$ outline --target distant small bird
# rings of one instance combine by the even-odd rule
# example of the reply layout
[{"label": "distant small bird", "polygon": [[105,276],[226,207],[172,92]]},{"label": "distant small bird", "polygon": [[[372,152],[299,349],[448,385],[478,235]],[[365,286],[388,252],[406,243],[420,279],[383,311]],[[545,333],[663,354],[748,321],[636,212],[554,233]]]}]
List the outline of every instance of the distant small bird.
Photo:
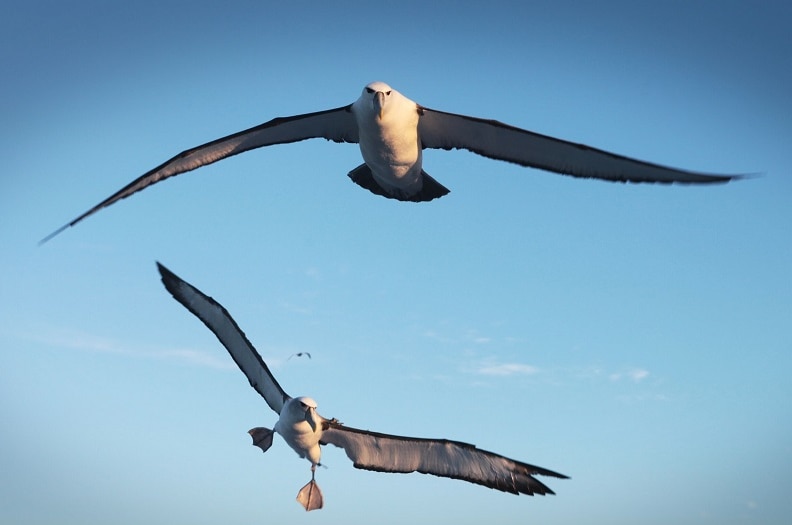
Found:
[{"label": "distant small bird", "polygon": [[307,356],[310,360],[311,358],[311,354],[308,352],[299,352],[297,353],[291,354],[287,360],[289,360],[293,357],[298,357]]},{"label": "distant small bird", "polygon": [[333,109],[288,117],[281,117],[185,151],[139,177],[120,190],[43,239],[43,243],[92,214],[159,181],[246,151],[270,145],[289,143],[315,138],[324,138],[335,142],[358,143],[364,162],[347,174],[355,183],[377,195],[404,201],[428,201],[447,194],[449,190],[429,176],[422,168],[422,150],[427,148],[446,149],[465,149],[489,158],[572,176],[625,182],[678,183],[702,183],[725,182],[739,176],[700,173],[661,166],[525,130],[496,121],[432,110],[417,104],[383,82],[373,82],[364,87],[361,95],[353,104]]},{"label": "distant small bird", "polygon": [[311,480],[298,492],[297,499],[308,512],[323,507],[323,496],[315,479],[315,468],[320,465],[321,445],[331,444],[343,448],[356,468],[382,472],[417,472],[467,481],[502,491],[517,494],[555,494],[532,475],[542,475],[565,479],[565,475],[476,448],[474,445],[443,439],[425,439],[384,434],[345,426],[335,419],[327,419],[316,413],[317,403],[309,397],[293,398],[286,394],[273,376],[261,357],[229,314],[220,304],[157,263],[164,285],[173,297],[200,319],[217,337],[249,380],[250,384],[280,417],[272,429],[259,427],[249,430],[254,445],[266,452],[272,445],[274,432],[278,433],[297,454],[311,463]]}]

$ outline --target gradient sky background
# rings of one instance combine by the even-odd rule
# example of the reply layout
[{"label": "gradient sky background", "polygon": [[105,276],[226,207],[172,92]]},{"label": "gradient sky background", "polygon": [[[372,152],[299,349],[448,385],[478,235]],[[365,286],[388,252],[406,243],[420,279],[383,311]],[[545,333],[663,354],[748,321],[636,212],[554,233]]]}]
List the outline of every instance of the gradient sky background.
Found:
[{"label": "gradient sky background", "polygon": [[[782,524],[792,515],[792,174],[792,7],[786,2],[597,2],[374,3],[162,2],[30,2],[4,5],[0,19],[0,296],[0,522],[10,524],[339,523]],[[763,173],[759,178],[708,187],[628,185],[572,179],[457,152],[427,151],[424,168],[453,192],[436,202],[418,205],[381,199],[351,184],[345,174],[361,162],[357,147],[316,140],[250,152],[154,186],[99,213],[39,248],[37,241],[144,172],[184,149],[274,118],[349,104],[371,80],[382,80],[429,108],[484,117],[655,162],[708,172]],[[327,506],[306,514],[293,499],[310,475],[308,466],[279,439],[266,455],[250,445],[247,429],[276,420],[208,330],[169,296],[158,280],[156,259],[228,307],[290,394],[314,396],[322,414],[354,426],[398,434],[456,439],[570,475],[572,480],[545,479],[557,496],[518,497],[435,476],[378,474],[354,469],[340,449],[325,449],[326,468],[317,473]],[[314,359],[287,357],[307,350]]]}]

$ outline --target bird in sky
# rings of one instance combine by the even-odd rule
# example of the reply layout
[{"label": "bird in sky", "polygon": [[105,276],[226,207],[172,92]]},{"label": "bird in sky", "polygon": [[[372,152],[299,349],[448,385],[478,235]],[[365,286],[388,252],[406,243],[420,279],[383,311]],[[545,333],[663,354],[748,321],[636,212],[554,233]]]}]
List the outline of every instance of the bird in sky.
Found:
[{"label": "bird in sky", "polygon": [[542,495],[555,493],[533,476],[538,475],[567,479],[565,475],[480,449],[470,444],[444,439],[426,439],[385,434],[345,426],[335,418],[327,419],[317,413],[317,403],[309,397],[291,397],[283,390],[259,354],[225,308],[213,299],[180,278],[162,265],[157,263],[163,283],[172,296],[201,320],[216,336],[248,379],[250,384],[279,416],[273,428],[257,427],[250,430],[254,445],[266,452],[272,446],[274,433],[278,433],[299,456],[308,460],[311,465],[311,480],[299,490],[297,499],[307,511],[323,508],[323,495],[315,479],[316,467],[321,465],[321,446],[331,444],[344,449],[356,468],[382,472],[410,473],[417,472],[466,481],[513,494]]},{"label": "bird in sky", "polygon": [[352,104],[328,110],[274,119],[259,125],[184,151],[136,179],[89,210],[42,239],[43,243],[98,211],[159,181],[249,150],[277,144],[291,143],[313,138],[323,138],[339,143],[358,143],[364,162],[347,174],[355,183],[377,195],[403,201],[429,201],[447,194],[449,190],[423,171],[422,149],[465,149],[489,158],[576,177],[626,182],[669,183],[707,183],[726,182],[741,176],[703,173],[672,168],[638,160],[591,147],[543,135],[491,120],[433,110],[418,104],[383,82],[376,81],[365,86],[359,98]]}]

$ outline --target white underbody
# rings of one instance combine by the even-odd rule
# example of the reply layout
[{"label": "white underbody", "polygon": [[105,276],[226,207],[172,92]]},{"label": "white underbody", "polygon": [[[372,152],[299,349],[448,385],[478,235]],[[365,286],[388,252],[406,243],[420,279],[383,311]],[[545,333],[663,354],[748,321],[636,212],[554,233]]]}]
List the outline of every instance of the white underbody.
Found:
[{"label": "white underbody", "polygon": [[274,425],[274,430],[279,433],[289,446],[302,458],[309,460],[313,466],[319,465],[321,454],[319,442],[322,434],[321,417],[313,412],[315,423],[313,427],[306,418],[306,411],[299,403],[306,398],[295,398],[288,401],[283,405],[278,422]]},{"label": "white underbody", "polygon": [[410,195],[417,193],[422,189],[422,150],[418,134],[418,125],[419,117],[417,104],[393,90],[381,112],[374,107],[374,97],[364,94],[352,106],[358,125],[360,150],[364,161],[369,167],[376,182],[390,193],[399,193]]}]

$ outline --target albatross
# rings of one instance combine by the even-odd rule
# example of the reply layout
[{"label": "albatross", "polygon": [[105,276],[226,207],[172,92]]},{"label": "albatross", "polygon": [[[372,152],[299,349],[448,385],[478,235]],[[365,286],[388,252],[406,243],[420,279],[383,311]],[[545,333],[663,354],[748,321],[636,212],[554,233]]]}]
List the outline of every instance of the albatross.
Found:
[{"label": "albatross", "polygon": [[383,82],[377,81],[368,84],[354,103],[334,109],[274,119],[259,125],[184,151],[142,175],[109,197],[43,239],[43,243],[101,209],[162,180],[256,148],[317,138],[322,138],[339,143],[358,143],[364,163],[347,173],[355,183],[377,195],[403,201],[428,201],[446,195],[450,191],[423,170],[422,149],[465,149],[489,158],[571,176],[625,182],[668,183],[709,183],[726,182],[740,175],[709,174],[666,167],[529,131],[497,121],[433,110],[418,104]]},{"label": "albatross", "polygon": [[279,416],[273,428],[257,427],[249,431],[255,445],[265,452],[272,446],[274,433],[278,433],[300,457],[308,460],[311,465],[311,480],[298,491],[297,499],[307,511],[323,508],[323,495],[315,479],[316,468],[321,465],[321,446],[331,444],[343,449],[356,468],[382,472],[408,473],[415,472],[462,480],[513,494],[539,495],[554,494],[552,490],[533,476],[538,475],[567,479],[565,475],[489,452],[466,443],[444,439],[430,439],[400,436],[362,430],[344,425],[334,418],[328,420],[317,413],[317,404],[312,398],[303,396],[294,398],[288,395],[276,380],[260,355],[225,308],[213,299],[180,278],[158,262],[157,265],[164,285],[174,298],[201,320],[216,336],[248,379],[250,384]]}]

